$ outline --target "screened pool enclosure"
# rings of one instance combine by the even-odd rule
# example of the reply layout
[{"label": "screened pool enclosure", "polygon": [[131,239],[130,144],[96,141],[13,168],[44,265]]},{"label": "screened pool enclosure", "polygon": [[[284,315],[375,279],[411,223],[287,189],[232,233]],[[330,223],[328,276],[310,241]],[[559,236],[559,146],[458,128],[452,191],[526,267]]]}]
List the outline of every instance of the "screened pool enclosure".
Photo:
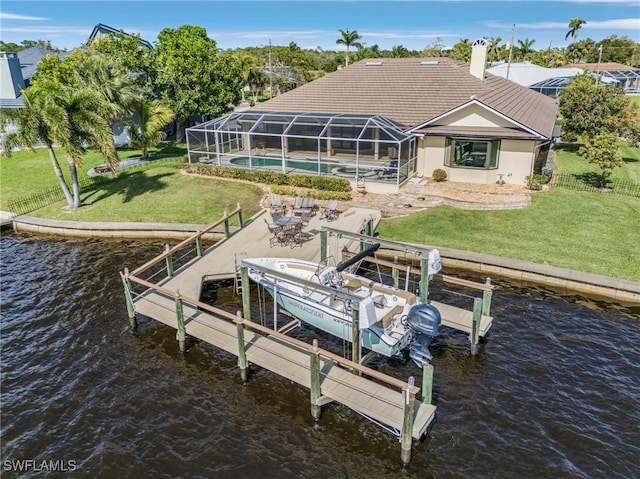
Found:
[{"label": "screened pool enclosure", "polygon": [[399,185],[411,177],[415,170],[416,156],[416,141],[413,136],[405,134],[402,126],[384,117],[363,115],[262,112],[254,110],[235,113],[186,129],[189,161],[226,166],[267,169],[290,173],[339,176],[355,181],[376,182]]}]

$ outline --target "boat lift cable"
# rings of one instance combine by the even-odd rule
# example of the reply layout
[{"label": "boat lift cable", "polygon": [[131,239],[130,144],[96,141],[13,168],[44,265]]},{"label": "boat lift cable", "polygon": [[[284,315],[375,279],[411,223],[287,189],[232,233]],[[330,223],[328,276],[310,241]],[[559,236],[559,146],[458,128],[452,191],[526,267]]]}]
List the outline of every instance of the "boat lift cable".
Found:
[{"label": "boat lift cable", "polygon": [[393,428],[376,420],[357,410],[350,408],[352,410],[359,415],[363,417],[384,430],[397,437],[400,437],[401,431],[395,428]]}]

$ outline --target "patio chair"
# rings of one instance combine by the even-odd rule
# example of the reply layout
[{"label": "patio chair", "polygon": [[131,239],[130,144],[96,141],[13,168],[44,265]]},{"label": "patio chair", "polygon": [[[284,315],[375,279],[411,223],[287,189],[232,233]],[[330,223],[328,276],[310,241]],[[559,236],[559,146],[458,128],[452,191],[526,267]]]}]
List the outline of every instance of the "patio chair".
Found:
[{"label": "patio chair", "polygon": [[391,160],[388,165],[382,168],[376,170],[378,178],[395,177],[398,173],[398,167],[399,163],[398,160]]},{"label": "patio chair", "polygon": [[314,198],[300,197],[295,197],[292,212],[292,214],[296,216],[300,216],[306,213],[310,215],[314,215],[315,202]]},{"label": "patio chair", "polygon": [[332,221],[336,219],[340,213],[337,208],[338,208],[338,200],[329,200],[326,207],[322,208],[320,217],[329,220],[327,221]]},{"label": "patio chair", "polygon": [[286,210],[286,206],[282,199],[279,195],[269,195],[269,202],[271,213],[285,214]]}]

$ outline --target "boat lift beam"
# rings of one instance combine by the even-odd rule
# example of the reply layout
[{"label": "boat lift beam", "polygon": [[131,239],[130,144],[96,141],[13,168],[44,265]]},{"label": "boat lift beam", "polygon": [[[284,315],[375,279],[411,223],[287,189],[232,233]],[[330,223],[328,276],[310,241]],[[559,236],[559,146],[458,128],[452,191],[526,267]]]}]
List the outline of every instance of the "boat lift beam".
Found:
[{"label": "boat lift beam", "polygon": [[337,236],[343,238],[348,238],[359,241],[363,243],[379,244],[381,248],[389,249],[406,253],[411,253],[419,256],[421,265],[421,277],[419,289],[419,296],[422,303],[428,303],[428,288],[432,275],[427,274],[429,253],[436,248],[426,248],[404,243],[394,241],[386,240],[380,238],[337,229],[326,226],[322,226],[321,231],[321,261],[327,260],[327,246],[329,236]]}]

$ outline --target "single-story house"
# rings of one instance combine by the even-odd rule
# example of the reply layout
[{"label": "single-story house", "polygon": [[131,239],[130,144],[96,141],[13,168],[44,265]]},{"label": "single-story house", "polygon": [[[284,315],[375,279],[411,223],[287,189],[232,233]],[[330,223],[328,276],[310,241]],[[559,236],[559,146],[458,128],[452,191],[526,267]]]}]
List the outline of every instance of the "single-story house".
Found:
[{"label": "single-story house", "polygon": [[[499,76],[508,79],[533,90],[544,94],[548,96],[557,97],[560,91],[568,86],[575,76],[583,74],[585,70],[578,68],[548,68],[533,64],[529,62],[515,63],[500,62],[487,69],[487,73]],[[617,81],[607,77],[600,78],[601,83],[612,83],[617,84]]]},{"label": "single-story house", "polygon": [[430,177],[435,169],[444,169],[450,181],[480,183],[494,183],[502,178],[506,183],[526,184],[525,177],[540,170],[558,132],[556,121],[558,107],[553,99],[498,76],[486,73],[487,42],[482,39],[475,41],[470,64],[446,58],[393,58],[360,61],[265,102],[251,109],[232,113],[187,129],[189,161],[307,173],[343,176],[355,183],[364,181],[369,192],[397,192],[400,186],[414,177]]},{"label": "single-story house", "polygon": [[566,65],[565,68],[579,68],[583,70],[593,72],[605,81],[615,81],[618,86],[624,89],[626,94],[640,94],[640,68],[630,66],[614,62],[605,62],[601,63],[578,63]]}]

